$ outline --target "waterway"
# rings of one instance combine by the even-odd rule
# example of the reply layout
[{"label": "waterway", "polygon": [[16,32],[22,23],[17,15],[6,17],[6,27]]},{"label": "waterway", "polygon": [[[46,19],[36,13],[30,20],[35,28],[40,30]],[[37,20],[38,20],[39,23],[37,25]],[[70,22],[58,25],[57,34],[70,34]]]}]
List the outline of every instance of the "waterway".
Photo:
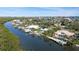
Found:
[{"label": "waterway", "polygon": [[19,37],[19,40],[21,48],[26,51],[64,51],[65,49],[61,46],[55,42],[51,40],[49,40],[49,39],[42,36],[33,35],[23,32],[23,31],[13,27],[13,26],[11,22],[7,22],[4,24],[7,29],[11,32],[18,37]]}]

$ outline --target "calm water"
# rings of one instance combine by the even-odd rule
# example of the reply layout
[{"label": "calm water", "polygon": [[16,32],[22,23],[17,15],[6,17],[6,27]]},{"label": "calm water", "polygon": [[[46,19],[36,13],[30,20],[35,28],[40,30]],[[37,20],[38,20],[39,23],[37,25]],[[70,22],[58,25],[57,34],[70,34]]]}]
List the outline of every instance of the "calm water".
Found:
[{"label": "calm water", "polygon": [[24,32],[18,29],[13,27],[11,23],[12,22],[8,22],[4,24],[6,28],[7,28],[14,34],[20,38],[19,40],[20,42],[21,47],[23,50],[27,50],[40,51],[63,51],[65,49],[56,43],[44,37],[42,37],[34,35],[34,36]]}]

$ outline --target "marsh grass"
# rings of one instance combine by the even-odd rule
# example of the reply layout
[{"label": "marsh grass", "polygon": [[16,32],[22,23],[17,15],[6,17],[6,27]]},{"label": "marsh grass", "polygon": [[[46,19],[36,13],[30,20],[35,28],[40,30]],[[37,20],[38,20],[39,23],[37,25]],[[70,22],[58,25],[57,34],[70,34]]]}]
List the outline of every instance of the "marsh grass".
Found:
[{"label": "marsh grass", "polygon": [[0,50],[5,51],[13,51],[22,50],[20,49],[19,38],[17,37],[8,30],[4,25],[4,23],[11,20],[12,19],[6,18],[0,18]]}]

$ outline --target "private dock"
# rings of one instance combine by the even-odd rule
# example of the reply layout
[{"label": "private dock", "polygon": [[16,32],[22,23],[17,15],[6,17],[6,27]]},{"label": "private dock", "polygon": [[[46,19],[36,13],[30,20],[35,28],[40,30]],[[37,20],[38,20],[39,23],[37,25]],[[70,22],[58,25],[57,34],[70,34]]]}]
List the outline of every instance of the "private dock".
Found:
[{"label": "private dock", "polygon": [[67,42],[62,40],[51,37],[47,36],[48,38],[52,40],[61,45],[63,45],[67,44]]}]

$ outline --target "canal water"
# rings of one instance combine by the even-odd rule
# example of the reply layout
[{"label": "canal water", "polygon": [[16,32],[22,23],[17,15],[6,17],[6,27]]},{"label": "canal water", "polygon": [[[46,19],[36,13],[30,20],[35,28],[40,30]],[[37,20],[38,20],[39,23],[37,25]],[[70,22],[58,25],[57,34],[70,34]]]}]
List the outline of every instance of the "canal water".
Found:
[{"label": "canal water", "polygon": [[63,47],[59,45],[55,42],[50,40],[47,38],[41,36],[33,35],[23,32],[23,31],[13,27],[11,22],[7,22],[4,24],[6,28],[9,28],[7,29],[11,31],[9,32],[11,32],[15,35],[19,37],[20,45],[23,50],[34,51],[63,51],[65,49]]}]

